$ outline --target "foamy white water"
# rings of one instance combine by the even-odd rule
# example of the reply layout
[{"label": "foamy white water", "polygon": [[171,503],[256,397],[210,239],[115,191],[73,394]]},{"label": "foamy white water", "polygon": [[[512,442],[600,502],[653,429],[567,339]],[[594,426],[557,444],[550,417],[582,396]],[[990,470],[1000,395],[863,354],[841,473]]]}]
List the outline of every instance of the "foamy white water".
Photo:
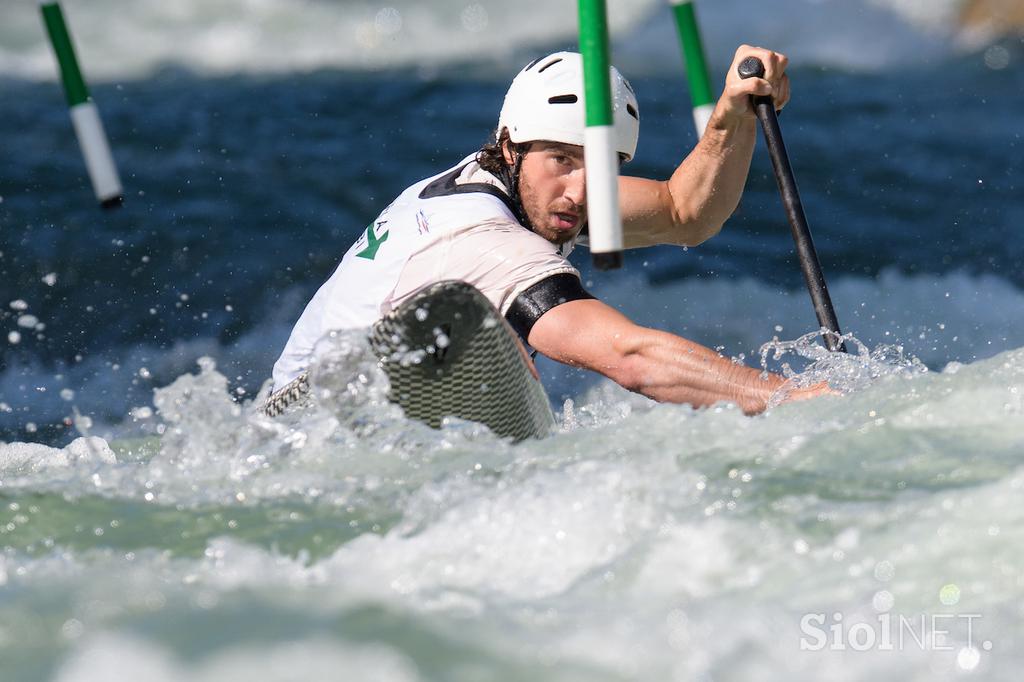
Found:
[{"label": "foamy white water", "polygon": [[[303,72],[323,68],[370,70],[414,67],[427,74],[452,63],[468,62],[476,76],[505,75],[516,70],[524,54],[541,49],[573,46],[576,41],[576,5],[569,3],[446,0],[425,4],[399,0],[383,3],[320,0],[298,4],[284,0],[182,0],[172,3],[145,0],[126,4],[112,0],[66,0],[63,4],[87,77],[100,81],[143,77],[163,67],[185,68],[203,74]],[[953,43],[961,0],[776,0],[757,13],[743,0],[720,0],[698,4],[710,59],[717,65],[727,64],[733,50],[741,43],[762,44],[788,52],[801,63],[826,64],[845,68],[875,69],[916,63],[949,52]],[[621,0],[608,4],[616,60],[632,73],[679,72],[679,50],[667,4],[656,0]],[[0,74],[31,79],[55,79],[56,69],[34,1],[7,2],[0,30]]]},{"label": "foamy white water", "polygon": [[[193,369],[197,357],[210,356],[236,387],[251,368],[267,368],[267,374],[288,335],[294,314],[304,304],[293,293],[285,295],[258,326],[227,346],[212,338],[197,338],[165,350],[144,344],[84,358],[79,362],[51,367],[12,364],[0,371],[0,398],[0,418],[11,425],[73,418],[75,408],[94,423],[90,432],[110,438],[135,429],[138,419],[150,413],[152,390]],[[1024,317],[1024,292],[996,275],[973,276],[962,273],[908,276],[889,269],[876,278],[839,277],[829,287],[843,328],[871,347],[892,343],[937,371],[951,362],[968,363],[1011,349],[1024,347],[1024,331],[1017,322]],[[588,286],[605,301],[622,310],[639,323],[680,334],[756,365],[758,348],[775,338],[794,339],[815,329],[816,322],[806,290],[779,290],[753,279],[735,280],[719,277],[684,280],[652,288],[642,270],[595,278]],[[579,396],[597,382],[597,376],[538,358],[538,366],[554,403]],[[238,400],[249,396],[235,392]]]},{"label": "foamy white water", "polygon": [[[426,4],[404,1],[391,3],[314,1],[298,4],[284,0],[230,0],[212,3],[201,0],[186,0],[169,4],[147,0],[127,5],[111,0],[66,0],[63,5],[88,73],[102,80],[143,76],[162,66],[178,66],[209,74],[243,72],[278,73],[331,67],[361,69],[420,66],[428,69],[452,62],[482,58],[491,66],[529,45],[542,45],[571,38],[575,29],[575,5],[534,1],[515,3],[447,1]],[[54,67],[34,2],[20,2],[9,10],[10,19],[0,31],[0,68],[10,74],[33,78],[53,78]],[[613,30],[628,31],[652,6],[651,0],[630,0],[612,3],[609,14]]]},{"label": "foamy white water", "polygon": [[[752,419],[729,407],[703,410],[657,405],[605,387],[577,401],[561,435],[510,447],[477,428],[458,424],[438,433],[406,421],[382,400],[382,388],[357,343],[335,353],[334,392],[345,387],[348,413],[317,412],[287,426],[252,416],[226,393],[226,379],[208,365],[158,393],[162,438],[110,444],[116,459],[68,456],[80,444],[47,453],[45,467],[26,467],[9,445],[0,446],[0,519],[5,548],[0,564],[0,648],[12,679],[99,680],[121,675],[155,680],[290,679],[289,672],[320,680],[344,673],[363,679],[516,679],[957,679],[966,672],[984,679],[1012,679],[1021,664],[1019,600],[1024,597],[1020,521],[1024,475],[1018,458],[1024,438],[1024,352],[1017,350],[939,373],[886,371],[886,362],[862,366],[876,377],[852,395],[784,406]],[[903,628],[904,642],[888,651],[880,644],[886,626]],[[875,645],[859,650],[848,643],[867,642],[866,628],[874,629]]]}]

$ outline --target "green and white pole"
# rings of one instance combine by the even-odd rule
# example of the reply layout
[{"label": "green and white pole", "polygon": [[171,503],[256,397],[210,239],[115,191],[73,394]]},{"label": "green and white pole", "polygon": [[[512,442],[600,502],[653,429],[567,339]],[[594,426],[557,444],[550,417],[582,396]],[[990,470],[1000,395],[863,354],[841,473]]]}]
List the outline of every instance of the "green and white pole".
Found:
[{"label": "green and white pole", "polygon": [[693,0],[670,0],[683,53],[693,108],[693,117],[699,139],[703,136],[715,106],[716,101],[713,95],[700,31]]},{"label": "green and white pole", "polygon": [[624,242],[618,195],[618,158],[615,141],[606,5],[604,0],[579,0],[579,40],[584,69],[584,93],[586,120],[584,143],[590,252],[596,269],[605,270],[621,267]]},{"label": "green and white pole", "polygon": [[123,190],[104,129],[97,108],[90,95],[80,70],[59,2],[46,1],[41,3],[42,16],[57,59],[74,129],[79,142],[96,197],[104,209],[120,206],[123,202]]}]

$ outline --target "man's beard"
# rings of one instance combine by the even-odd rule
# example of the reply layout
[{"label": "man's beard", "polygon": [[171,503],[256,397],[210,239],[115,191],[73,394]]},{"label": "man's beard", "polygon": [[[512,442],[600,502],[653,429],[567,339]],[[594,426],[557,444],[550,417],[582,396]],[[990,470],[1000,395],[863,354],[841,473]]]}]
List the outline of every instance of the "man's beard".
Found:
[{"label": "man's beard", "polygon": [[586,220],[585,206],[573,206],[573,210],[579,217],[580,221],[575,230],[556,230],[549,226],[550,214],[546,207],[541,207],[534,197],[533,188],[526,182],[524,178],[520,177],[519,186],[519,199],[528,222],[528,227],[534,232],[547,240],[557,245],[562,245],[575,239],[584,225]]}]

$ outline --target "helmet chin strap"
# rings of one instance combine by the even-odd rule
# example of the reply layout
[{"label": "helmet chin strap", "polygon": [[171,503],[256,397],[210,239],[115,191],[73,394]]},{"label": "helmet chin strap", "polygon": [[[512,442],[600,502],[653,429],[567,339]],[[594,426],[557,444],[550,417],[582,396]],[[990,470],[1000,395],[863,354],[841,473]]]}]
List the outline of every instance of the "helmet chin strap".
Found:
[{"label": "helmet chin strap", "polygon": [[501,180],[506,186],[515,216],[520,223],[532,231],[535,231],[527,215],[521,199],[519,189],[522,163],[530,143],[525,143],[521,145],[509,142],[509,148],[514,157],[511,169],[506,162],[501,171]]}]

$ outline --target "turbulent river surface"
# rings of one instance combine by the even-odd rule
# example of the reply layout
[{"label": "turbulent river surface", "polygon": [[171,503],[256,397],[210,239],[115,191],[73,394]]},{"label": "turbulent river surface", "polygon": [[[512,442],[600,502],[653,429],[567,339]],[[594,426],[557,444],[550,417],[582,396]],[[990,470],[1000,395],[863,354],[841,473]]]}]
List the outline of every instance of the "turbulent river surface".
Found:
[{"label": "turbulent river surface", "polygon": [[[761,19],[733,0],[699,6],[716,83],[739,42],[769,45],[791,54],[794,98],[781,121],[850,356],[824,354],[764,149],[758,150],[741,208],[719,236],[695,249],[659,248],[629,254],[622,272],[592,271],[584,248],[573,254],[589,289],[636,320],[697,340],[743,362],[833,385],[842,395],[776,407],[753,419],[728,404],[702,410],[654,403],[596,377],[542,360],[538,366],[559,421],[556,435],[512,445],[477,425],[453,421],[437,431],[408,420],[386,400],[386,382],[360,334],[344,334],[323,361],[316,408],[298,420],[271,420],[254,413],[275,359],[304,304],[369,220],[406,185],[450,166],[487,138],[509,78],[532,55],[573,45],[573,11],[544,4],[442,3],[264,2],[68,2],[64,6],[127,189],[124,208],[103,214],[94,203],[33,2],[8,3],[0,30],[0,672],[2,680],[78,682],[109,680],[869,680],[1018,679],[1024,656],[1024,308],[1020,111],[1024,108],[1024,44],[958,28],[958,2],[781,0]],[[638,91],[643,131],[631,174],[665,178],[695,141],[678,48],[664,4],[638,0],[613,4],[614,55]]]}]

